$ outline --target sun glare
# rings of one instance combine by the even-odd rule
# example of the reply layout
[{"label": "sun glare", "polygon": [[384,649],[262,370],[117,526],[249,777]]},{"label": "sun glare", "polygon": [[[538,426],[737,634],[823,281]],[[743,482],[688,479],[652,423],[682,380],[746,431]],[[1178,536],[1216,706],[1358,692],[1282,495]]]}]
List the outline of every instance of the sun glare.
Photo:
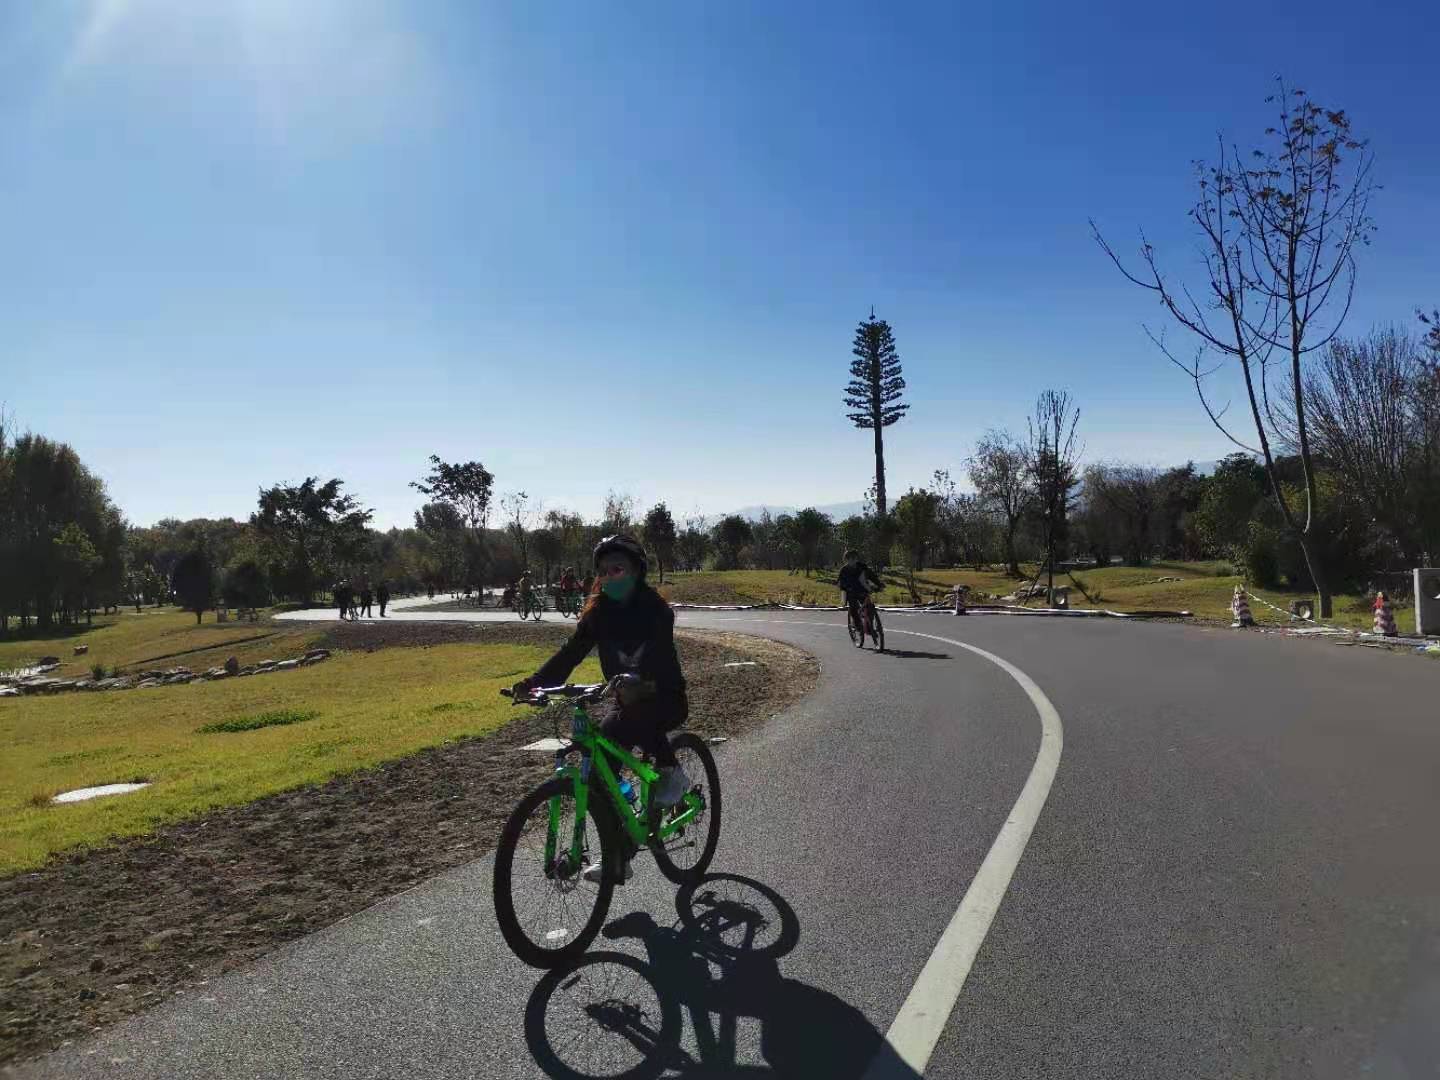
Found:
[{"label": "sun glare", "polygon": [[231,80],[249,93],[260,126],[287,141],[303,130],[307,138],[329,138],[371,134],[397,123],[422,123],[434,101],[434,79],[421,44],[401,4],[338,0],[108,0],[91,0],[78,24],[63,73],[69,77],[111,64],[140,65],[151,72],[178,79]]}]

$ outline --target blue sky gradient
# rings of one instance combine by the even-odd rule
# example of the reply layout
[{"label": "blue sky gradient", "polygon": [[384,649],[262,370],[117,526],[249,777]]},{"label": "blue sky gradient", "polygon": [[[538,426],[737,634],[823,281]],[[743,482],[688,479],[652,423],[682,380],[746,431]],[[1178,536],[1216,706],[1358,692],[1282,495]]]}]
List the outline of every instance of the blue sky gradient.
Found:
[{"label": "blue sky gradient", "polygon": [[841,399],[854,324],[871,306],[895,327],[913,409],[886,437],[891,492],[962,464],[985,427],[1023,425],[1039,389],[1067,386],[1080,402],[1087,458],[1169,463],[1219,458],[1228,448],[1139,328],[1157,309],[1111,269],[1088,235],[1090,216],[1128,253],[1142,224],[1172,266],[1190,267],[1191,159],[1212,153],[1217,130],[1252,145],[1269,121],[1263,100],[1277,71],[1348,112],[1377,155],[1376,239],[1363,255],[1352,332],[1440,303],[1440,144],[1434,139],[1440,10],[1433,2],[1295,6],[1027,3],[987,11],[970,5],[368,3],[363,0],[62,0],[0,6],[0,237],[0,400],[19,424],[74,444],[132,520],[249,514],[261,484],[339,474],[386,525],[408,523],[427,456],[482,460],[508,489],[594,515],[611,487],[688,511],[858,499],[872,472],[870,435],[847,426]]}]

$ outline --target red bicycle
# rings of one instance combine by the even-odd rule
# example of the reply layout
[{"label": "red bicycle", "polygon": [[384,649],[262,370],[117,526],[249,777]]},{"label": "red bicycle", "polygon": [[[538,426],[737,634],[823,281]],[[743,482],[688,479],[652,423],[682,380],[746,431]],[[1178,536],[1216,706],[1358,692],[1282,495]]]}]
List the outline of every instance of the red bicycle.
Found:
[{"label": "red bicycle", "polygon": [[857,648],[864,648],[866,636],[873,640],[877,651],[884,651],[884,631],[879,612],[868,595],[860,607],[860,613],[858,618],[853,608],[849,609],[848,628],[850,638]]}]

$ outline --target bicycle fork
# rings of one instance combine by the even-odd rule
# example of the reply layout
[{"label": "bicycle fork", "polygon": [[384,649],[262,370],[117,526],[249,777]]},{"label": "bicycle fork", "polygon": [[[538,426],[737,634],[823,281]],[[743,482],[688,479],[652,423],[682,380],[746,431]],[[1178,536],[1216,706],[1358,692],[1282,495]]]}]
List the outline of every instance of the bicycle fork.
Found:
[{"label": "bicycle fork", "polygon": [[[567,851],[561,852],[561,798],[557,796],[550,799],[548,809],[548,821],[544,854],[547,878],[572,876],[583,866],[585,843],[585,822],[588,809],[590,757],[587,753],[582,759],[575,790],[575,820]],[[567,751],[562,750],[556,753],[557,775],[562,775],[566,770],[563,759]]]}]

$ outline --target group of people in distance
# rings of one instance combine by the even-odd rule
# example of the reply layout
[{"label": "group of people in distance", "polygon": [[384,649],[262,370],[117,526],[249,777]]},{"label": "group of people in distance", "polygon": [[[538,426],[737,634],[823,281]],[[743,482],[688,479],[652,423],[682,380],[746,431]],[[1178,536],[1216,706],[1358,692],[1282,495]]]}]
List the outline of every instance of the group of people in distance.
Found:
[{"label": "group of people in distance", "polygon": [[334,587],[334,598],[339,611],[340,618],[353,620],[363,617],[368,618],[373,617],[373,605],[378,603],[380,617],[384,618],[391,594],[386,583],[382,580],[373,589],[368,581],[363,581],[358,588],[354,587],[346,580],[342,580]]},{"label": "group of people in distance", "polygon": [[[574,568],[566,566],[556,584],[557,597],[573,596],[577,603],[582,596],[588,596],[593,586],[594,576],[589,574],[583,581],[577,577]],[[513,607],[522,601],[529,604],[534,588],[534,582],[530,569],[525,569],[516,582],[506,587],[502,594],[500,607]]]}]

